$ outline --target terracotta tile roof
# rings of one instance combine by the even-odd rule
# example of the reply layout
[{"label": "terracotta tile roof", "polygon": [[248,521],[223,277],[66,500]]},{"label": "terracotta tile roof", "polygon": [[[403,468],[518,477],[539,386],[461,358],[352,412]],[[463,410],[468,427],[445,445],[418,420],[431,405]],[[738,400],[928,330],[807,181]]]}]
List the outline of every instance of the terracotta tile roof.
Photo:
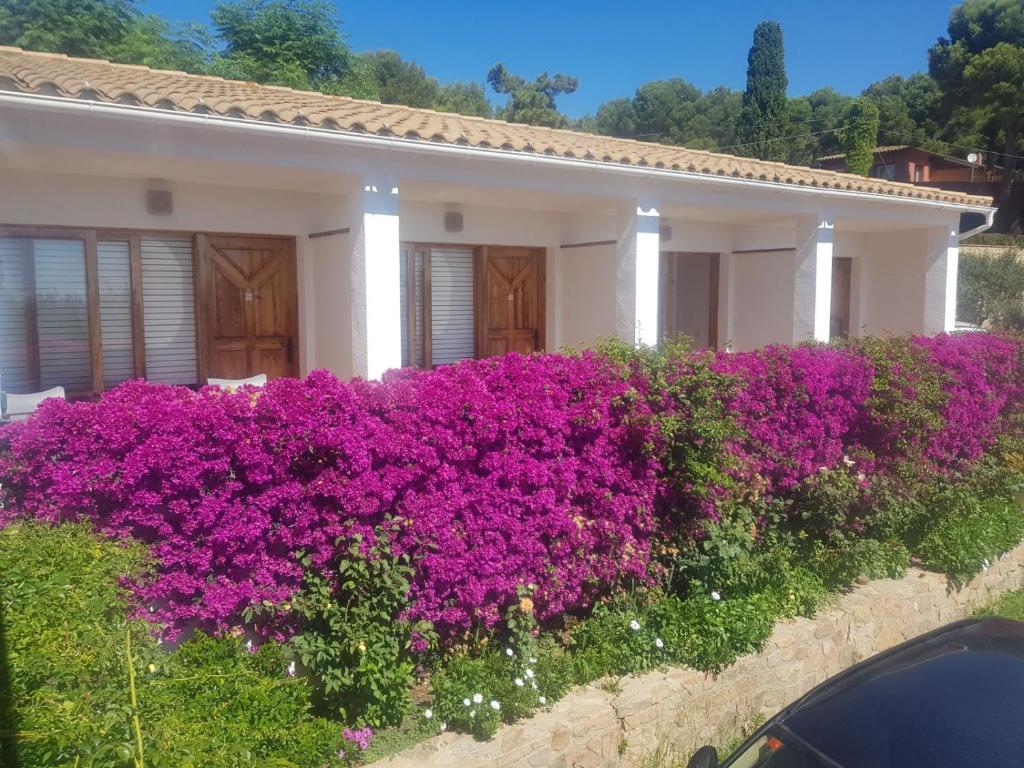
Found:
[{"label": "terracotta tile roof", "polygon": [[[890,146],[878,146],[872,149],[873,154],[880,154],[908,149],[917,149],[910,145],[892,145]],[[845,158],[845,153],[836,153],[817,158],[821,161],[842,159]]]},{"label": "terracotta tile roof", "polygon": [[114,64],[103,60],[75,58],[0,46],[0,90],[49,95],[291,124],[503,150],[764,181],[777,184],[882,194],[939,202],[986,206],[992,202],[990,198],[809,168],[659,144],[519,124],[348,98],[130,65]]}]

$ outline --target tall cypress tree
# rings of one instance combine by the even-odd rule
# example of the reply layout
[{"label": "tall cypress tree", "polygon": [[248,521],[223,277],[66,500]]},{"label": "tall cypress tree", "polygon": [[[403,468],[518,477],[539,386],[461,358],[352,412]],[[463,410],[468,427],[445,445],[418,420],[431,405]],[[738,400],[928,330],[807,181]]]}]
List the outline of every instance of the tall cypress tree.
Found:
[{"label": "tall cypress tree", "polygon": [[872,167],[874,159],[873,151],[877,143],[880,120],[878,107],[868,98],[860,97],[851,104],[845,116],[843,128],[840,133],[840,139],[845,155],[847,172],[863,176],[868,176]]},{"label": "tall cypress tree", "polygon": [[776,21],[764,21],[755,28],[753,44],[748,53],[747,83],[743,98],[743,105],[737,128],[737,136],[739,143],[746,145],[739,148],[740,153],[766,160],[783,160],[786,156],[786,146],[783,140],[787,103],[786,93],[788,81],[785,69],[782,27]]}]

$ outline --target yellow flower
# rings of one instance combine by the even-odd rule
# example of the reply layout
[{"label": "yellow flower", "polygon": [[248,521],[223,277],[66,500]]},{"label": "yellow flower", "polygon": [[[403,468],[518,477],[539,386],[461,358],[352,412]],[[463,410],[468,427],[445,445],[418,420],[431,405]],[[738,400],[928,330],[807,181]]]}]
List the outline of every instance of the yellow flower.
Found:
[{"label": "yellow flower", "polygon": [[534,607],[532,599],[528,597],[523,597],[520,601],[519,606],[521,611],[525,614],[532,614]]},{"label": "yellow flower", "polygon": [[366,649],[366,645],[364,642],[360,642],[357,647],[359,651],[361,654],[366,652],[367,648]]},{"label": "yellow flower", "polygon": [[157,669],[156,665],[152,663],[150,663],[147,668],[149,673],[155,673]]}]

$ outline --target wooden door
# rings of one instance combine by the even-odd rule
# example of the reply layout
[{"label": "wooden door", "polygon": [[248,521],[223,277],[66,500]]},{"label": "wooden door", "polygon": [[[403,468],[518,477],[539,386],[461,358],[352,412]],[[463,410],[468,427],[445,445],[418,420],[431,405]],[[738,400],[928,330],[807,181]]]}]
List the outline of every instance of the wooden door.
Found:
[{"label": "wooden door", "polygon": [[263,373],[270,379],[297,375],[297,284],[294,240],[290,238],[215,236],[197,236],[197,251],[200,255],[201,331],[205,341],[203,377],[244,378]]},{"label": "wooden door", "polygon": [[487,247],[482,250],[482,272],[478,351],[479,356],[501,355],[510,352],[528,353],[544,350],[544,304],[545,254],[543,249],[512,247]]},{"label": "wooden door", "polygon": [[848,339],[850,330],[851,297],[852,281],[852,257],[834,257],[832,267],[830,325],[830,338]]}]

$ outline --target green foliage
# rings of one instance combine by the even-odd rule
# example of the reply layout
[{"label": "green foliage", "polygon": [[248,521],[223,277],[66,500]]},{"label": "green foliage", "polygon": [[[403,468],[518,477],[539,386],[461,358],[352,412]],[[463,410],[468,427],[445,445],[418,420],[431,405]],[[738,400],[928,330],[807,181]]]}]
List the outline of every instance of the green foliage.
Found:
[{"label": "green foliage", "polygon": [[841,137],[842,144],[845,154],[846,169],[849,173],[865,176],[869,175],[874,159],[873,149],[877,144],[879,125],[879,110],[873,101],[863,97],[854,101],[847,110]]},{"label": "green foliage", "polygon": [[311,689],[305,680],[286,676],[285,648],[275,643],[266,643],[250,654],[238,638],[213,638],[200,634],[170,654],[152,653],[149,665],[140,665],[139,679],[140,713],[147,742],[147,763],[156,766],[245,766],[266,764],[319,766],[323,760],[337,752],[341,741],[338,724],[309,716]]},{"label": "green foliage", "polygon": [[414,107],[432,108],[438,98],[440,87],[436,79],[429,76],[423,68],[414,62],[403,60],[397,52],[390,50],[383,50],[365,54],[361,57],[368,63],[376,82],[378,97],[382,103],[399,104]]},{"label": "green foliage", "polygon": [[453,82],[440,88],[433,106],[435,110],[488,118],[493,116],[493,109],[486,96],[483,86],[475,82]]},{"label": "green foliage", "polygon": [[572,683],[571,665],[564,652],[551,638],[546,638],[525,651],[512,644],[497,648],[487,647],[479,655],[457,654],[446,659],[432,678],[433,698],[433,718],[449,727],[454,727],[482,738],[490,738],[502,722],[513,722],[540,708],[551,704],[565,694]]},{"label": "green foliage", "polygon": [[935,484],[925,497],[919,514],[903,534],[914,555],[927,567],[947,573],[961,581],[965,581],[1024,539],[1024,512],[1014,502],[1012,490],[1021,486],[1024,477],[1017,469],[988,456],[967,475],[955,482]]},{"label": "green foliage", "polygon": [[779,140],[783,135],[782,127],[786,120],[786,93],[788,82],[785,67],[782,28],[777,22],[767,21],[759,24],[754,31],[754,42],[748,54],[747,82],[743,97],[743,106],[739,119],[737,137],[743,145],[740,153],[767,160],[785,160],[785,145]]},{"label": "green foliage", "polygon": [[770,635],[778,615],[775,595],[759,594],[747,597],[728,597],[694,594],[686,598],[652,592],[634,594],[609,603],[596,606],[593,614],[572,630],[570,643],[577,682],[582,684],[601,677],[638,673],[657,666],[680,664],[704,671],[717,671],[732,663],[740,656],[760,649]]},{"label": "green foliage", "polygon": [[337,83],[348,71],[351,55],[339,30],[340,23],[333,5],[322,0],[226,0],[210,11],[214,27],[225,46],[225,52],[212,63],[213,73],[227,77],[304,89],[316,89]]},{"label": "green foliage", "polygon": [[965,496],[956,500],[957,504],[937,526],[926,534],[916,549],[916,554],[926,566],[948,573],[959,581],[966,581],[1018,544],[1024,537],[1024,512],[1011,501],[996,498],[980,499]]},{"label": "green foliage", "polygon": [[59,52],[74,56],[105,57],[108,51],[122,40],[140,15],[135,0],[3,0],[0,4],[0,44],[17,46],[34,50]]},{"label": "green foliage", "polygon": [[992,604],[976,611],[974,615],[978,617],[999,616],[1012,620],[1024,622],[1024,590],[1004,594]]},{"label": "green foliage", "polygon": [[349,546],[347,557],[340,561],[337,574],[329,579],[309,571],[304,588],[292,602],[290,608],[302,621],[302,630],[290,641],[295,654],[317,683],[317,702],[320,709],[337,714],[345,722],[371,725],[375,728],[399,723],[413,707],[408,692],[415,679],[415,665],[409,652],[414,633],[425,642],[433,638],[431,627],[423,622],[412,625],[398,618],[408,606],[407,596],[412,572],[407,556],[396,557],[391,553],[385,536],[369,552],[363,552],[363,542],[357,537]]},{"label": "green foliage", "polygon": [[1009,251],[995,258],[965,249],[960,254],[959,269],[957,317],[977,325],[1005,330],[1024,331],[1024,262],[1019,251]]},{"label": "green foliage", "polygon": [[[947,37],[940,39],[929,51],[929,72],[943,91],[943,117],[953,129],[961,133],[973,132],[981,141],[990,144],[1001,140],[1006,154],[1001,158],[1007,193],[1015,177],[1020,133],[1024,128],[1024,90],[1019,86],[1024,78],[1024,6],[1017,0],[967,0],[951,11]],[[1018,205],[1002,205],[996,220],[1004,232],[1020,224],[1020,211]]]},{"label": "green foliage", "polygon": [[731,452],[726,449],[726,442],[738,434],[737,425],[726,411],[725,402],[737,383],[729,376],[712,371],[713,354],[697,355],[688,354],[692,342],[684,336],[666,340],[658,347],[645,346],[637,347],[614,338],[601,340],[597,347],[600,354],[622,365],[625,371],[636,370],[648,381],[654,397],[667,399],[669,407],[658,403],[654,408],[664,442],[660,456],[667,474],[678,488],[732,487],[734,483],[729,473]]},{"label": "green foliage", "polygon": [[[137,547],[128,549],[97,538],[83,526],[16,523],[0,531],[0,608],[8,682],[0,675],[0,714],[10,713],[18,764],[25,768],[52,766],[87,768],[132,766],[136,749],[132,715],[139,714],[146,764],[152,768],[200,766],[321,766],[336,752],[341,738],[337,725],[308,715],[310,690],[304,680],[286,677],[282,649],[271,642],[250,655],[236,639],[212,639],[200,636],[169,653],[155,642],[146,623],[127,618],[128,606],[118,580],[139,575],[145,570],[144,551]],[[139,708],[131,708],[125,633],[130,634]]]},{"label": "green foliage", "polygon": [[500,116],[511,122],[515,122],[552,127],[566,127],[568,121],[557,109],[555,100],[558,95],[573,93],[578,86],[578,78],[560,74],[551,76],[544,72],[531,82],[509,72],[502,63],[493,66],[487,75],[487,81],[496,93],[509,96],[509,101]]}]

